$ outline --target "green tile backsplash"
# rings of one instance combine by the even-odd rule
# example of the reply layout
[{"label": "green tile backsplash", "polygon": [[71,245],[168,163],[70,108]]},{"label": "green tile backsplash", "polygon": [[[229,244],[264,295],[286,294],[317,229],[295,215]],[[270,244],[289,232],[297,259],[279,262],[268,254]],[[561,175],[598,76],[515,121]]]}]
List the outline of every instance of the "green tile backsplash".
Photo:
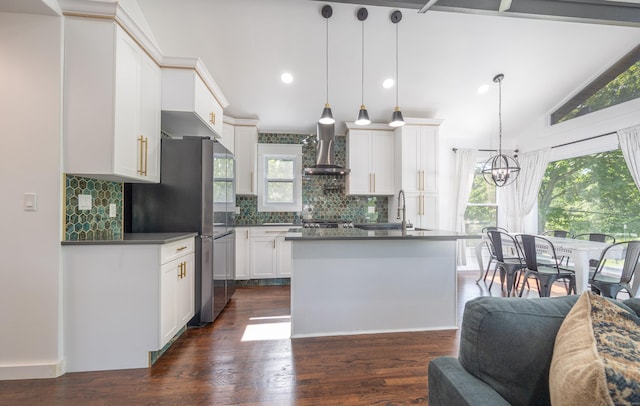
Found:
[{"label": "green tile backsplash", "polygon": [[[386,222],[388,213],[388,197],[345,196],[345,176],[319,175],[321,176],[304,176],[302,184],[303,205],[313,205],[313,219],[337,219],[353,221],[357,223],[374,222]],[[301,213],[287,212],[257,212],[257,197],[251,196],[237,195],[235,204],[240,208],[240,212],[236,217],[236,225],[246,225],[266,223],[291,222],[300,222]],[[314,165],[316,157],[315,135],[301,134],[272,134],[260,133],[258,137],[258,143],[303,144],[303,167]],[[345,166],[346,158],[346,137],[339,136],[335,140],[335,160],[337,165]]]},{"label": "green tile backsplash", "polygon": [[[124,192],[122,183],[65,175],[65,240],[123,240],[123,200]],[[91,210],[79,210],[78,195],[91,195]],[[116,204],[116,217],[109,217],[109,204]]]}]

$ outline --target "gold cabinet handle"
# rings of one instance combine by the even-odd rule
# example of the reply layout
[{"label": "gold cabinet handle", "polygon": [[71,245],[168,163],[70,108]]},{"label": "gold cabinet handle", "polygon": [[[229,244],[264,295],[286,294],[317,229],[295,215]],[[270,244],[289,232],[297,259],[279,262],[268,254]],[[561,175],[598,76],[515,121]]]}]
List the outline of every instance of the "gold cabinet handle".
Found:
[{"label": "gold cabinet handle", "polygon": [[369,173],[369,192],[372,192],[372,175],[373,174]]},{"label": "gold cabinet handle", "polygon": [[276,241],[274,238],[273,243],[273,248],[276,249]]},{"label": "gold cabinet handle", "polygon": [[138,142],[139,154],[138,171],[137,169],[138,174],[143,175],[143,163],[144,155],[143,142],[144,136],[140,135],[137,140]]},{"label": "gold cabinet handle", "polygon": [[376,193],[376,175],[374,172],[373,177],[373,193]]},{"label": "gold cabinet handle", "polygon": [[210,115],[209,120],[212,125],[215,125],[216,123],[216,116],[214,112],[211,112]]},{"label": "gold cabinet handle", "polygon": [[249,239],[249,231],[247,228],[246,233],[246,239]]},{"label": "gold cabinet handle", "polygon": [[184,250],[188,248],[187,246],[183,246],[178,248],[177,249],[178,253],[179,252]]},{"label": "gold cabinet handle", "polygon": [[254,174],[252,170],[250,173],[250,190],[252,194],[254,191]]},{"label": "gold cabinet handle", "polygon": [[148,137],[145,137],[144,140],[145,159],[144,160],[144,171],[143,175],[146,176],[147,176],[148,163]]},{"label": "gold cabinet handle", "polygon": [[137,140],[138,140],[139,152],[139,161],[138,168],[137,172],[142,176],[147,176],[148,158],[148,138],[140,135]]},{"label": "gold cabinet handle", "polygon": [[417,180],[416,178],[417,186],[417,190],[420,191],[421,189],[421,171],[417,171]]},{"label": "gold cabinet handle", "polygon": [[421,172],[420,180],[421,178],[421,189],[419,190],[424,191],[425,189],[425,185],[424,183],[425,173],[423,169]]},{"label": "gold cabinet handle", "polygon": [[187,265],[185,261],[183,264],[183,277],[186,277],[187,275],[186,265]]}]

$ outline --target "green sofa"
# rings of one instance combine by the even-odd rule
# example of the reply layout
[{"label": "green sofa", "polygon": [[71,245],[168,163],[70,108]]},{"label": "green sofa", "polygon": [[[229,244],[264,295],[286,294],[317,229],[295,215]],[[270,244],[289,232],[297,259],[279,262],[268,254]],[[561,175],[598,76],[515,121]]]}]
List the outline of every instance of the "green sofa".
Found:
[{"label": "green sofa", "polygon": [[[565,317],[577,300],[578,296],[563,297],[526,299],[514,298],[480,297],[466,303],[461,330],[459,357],[443,357],[433,360],[428,367],[429,406],[484,405],[550,405],[549,374],[556,335]],[[615,303],[640,316],[640,298]]]}]

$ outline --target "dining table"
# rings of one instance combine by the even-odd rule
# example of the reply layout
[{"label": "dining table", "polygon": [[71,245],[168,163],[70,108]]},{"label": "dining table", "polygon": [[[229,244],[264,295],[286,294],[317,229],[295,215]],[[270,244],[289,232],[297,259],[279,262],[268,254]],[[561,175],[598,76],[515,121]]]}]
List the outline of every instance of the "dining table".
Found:
[{"label": "dining table", "polygon": [[[599,260],[603,250],[611,244],[601,242],[558,237],[540,236],[551,241],[555,249],[557,257],[568,257],[575,273],[577,294],[580,294],[588,289],[589,273],[589,261],[592,259]],[[476,246],[476,256],[479,267],[479,276],[477,282],[483,277],[485,269],[483,263],[482,252],[483,248],[488,241],[486,234]],[[545,249],[539,245],[539,253],[543,254]],[[512,233],[513,237],[519,233]]]}]

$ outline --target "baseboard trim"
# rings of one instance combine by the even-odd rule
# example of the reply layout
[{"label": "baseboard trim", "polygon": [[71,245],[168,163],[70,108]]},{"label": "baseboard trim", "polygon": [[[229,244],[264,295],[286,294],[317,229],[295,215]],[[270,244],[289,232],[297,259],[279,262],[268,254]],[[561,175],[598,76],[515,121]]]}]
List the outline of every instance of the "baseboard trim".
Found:
[{"label": "baseboard trim", "polygon": [[46,364],[14,365],[0,365],[0,380],[12,380],[35,379],[47,379],[56,378],[62,375],[66,372],[66,365],[64,359],[56,363]]},{"label": "baseboard trim", "polygon": [[267,278],[263,279],[237,280],[235,281],[236,287],[245,287],[268,286],[286,286],[290,285],[290,278]]}]

